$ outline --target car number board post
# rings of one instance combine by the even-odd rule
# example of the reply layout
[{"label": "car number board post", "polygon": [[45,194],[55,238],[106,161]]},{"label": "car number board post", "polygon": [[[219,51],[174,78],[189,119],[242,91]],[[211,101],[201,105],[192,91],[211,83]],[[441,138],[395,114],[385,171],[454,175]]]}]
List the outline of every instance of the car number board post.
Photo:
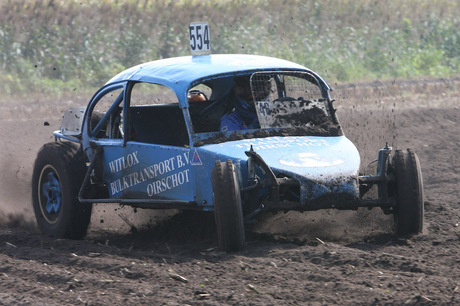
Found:
[{"label": "car number board post", "polygon": [[211,46],[210,33],[209,24],[202,22],[194,22],[189,25],[189,36],[191,52],[191,56],[210,55],[211,53]]}]

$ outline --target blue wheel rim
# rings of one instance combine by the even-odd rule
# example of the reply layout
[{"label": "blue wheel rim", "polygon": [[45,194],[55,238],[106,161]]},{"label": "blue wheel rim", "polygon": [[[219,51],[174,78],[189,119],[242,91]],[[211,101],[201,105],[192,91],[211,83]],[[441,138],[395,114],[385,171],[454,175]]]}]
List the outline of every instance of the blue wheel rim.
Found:
[{"label": "blue wheel rim", "polygon": [[40,177],[39,187],[39,192],[40,208],[43,216],[48,223],[52,224],[57,222],[62,208],[62,188],[58,173],[57,172],[54,167],[50,165],[46,165],[42,170]]},{"label": "blue wheel rim", "polygon": [[47,175],[47,179],[43,185],[42,192],[46,200],[46,210],[49,214],[58,213],[60,210],[62,195],[61,189],[61,185],[54,171],[50,171]]}]

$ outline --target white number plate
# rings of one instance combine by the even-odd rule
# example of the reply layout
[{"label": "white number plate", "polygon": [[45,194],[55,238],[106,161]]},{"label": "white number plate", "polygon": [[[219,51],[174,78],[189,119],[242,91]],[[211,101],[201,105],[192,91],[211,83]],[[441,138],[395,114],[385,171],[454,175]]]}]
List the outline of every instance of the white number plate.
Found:
[{"label": "white number plate", "polygon": [[206,55],[211,53],[211,47],[210,34],[209,25],[206,23],[191,23],[189,26],[189,35],[191,51],[191,55]]}]

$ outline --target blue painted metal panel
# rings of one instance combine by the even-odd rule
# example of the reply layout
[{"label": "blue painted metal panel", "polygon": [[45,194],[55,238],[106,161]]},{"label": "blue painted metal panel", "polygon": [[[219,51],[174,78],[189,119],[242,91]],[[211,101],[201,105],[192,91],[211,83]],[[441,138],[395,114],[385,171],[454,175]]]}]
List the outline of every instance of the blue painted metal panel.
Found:
[{"label": "blue painted metal panel", "polygon": [[[156,145],[134,142],[127,142],[126,146],[104,146],[103,156],[104,180],[107,184],[110,198],[153,199],[169,199],[189,201],[194,201],[193,187],[193,179],[190,172],[189,149],[181,147],[165,146]],[[104,140],[100,140],[97,144],[104,145]]]},{"label": "blue painted metal panel", "polygon": [[[208,145],[195,149],[202,162],[200,169],[193,169],[196,176],[197,188],[197,197],[208,204],[212,202],[212,190],[205,186],[211,184],[209,175],[217,159],[224,161],[231,158],[243,177],[247,176],[246,162],[247,158],[244,152],[252,145],[255,151],[260,155],[275,174],[283,173],[291,177],[298,179],[301,184],[301,194],[303,203],[327,193],[334,193],[343,192],[348,193],[355,197],[359,197],[357,177],[360,161],[359,153],[353,143],[344,136],[334,137],[295,136],[297,137],[275,137],[248,139]],[[242,186],[246,185],[246,181],[241,181]]]},{"label": "blue painted metal panel", "polygon": [[112,78],[108,83],[112,83],[124,80],[132,80],[165,84],[170,84],[172,88],[176,82],[190,83],[195,80],[209,76],[223,74],[245,70],[262,69],[280,69],[284,68],[289,69],[298,69],[307,70],[307,68],[298,64],[285,60],[264,56],[237,54],[217,54],[213,55],[196,57],[188,56],[171,58],[158,60],[145,63],[135,66],[124,71]]},{"label": "blue painted metal panel", "polygon": [[255,151],[260,154],[271,168],[289,172],[304,176],[316,181],[327,181],[342,176],[356,175],[360,164],[359,154],[356,148],[350,140],[343,136],[335,137],[299,136],[292,136],[288,137],[275,137],[247,139],[203,146],[201,150],[214,154],[226,156],[233,158],[247,160],[246,155],[243,153],[252,145]]}]

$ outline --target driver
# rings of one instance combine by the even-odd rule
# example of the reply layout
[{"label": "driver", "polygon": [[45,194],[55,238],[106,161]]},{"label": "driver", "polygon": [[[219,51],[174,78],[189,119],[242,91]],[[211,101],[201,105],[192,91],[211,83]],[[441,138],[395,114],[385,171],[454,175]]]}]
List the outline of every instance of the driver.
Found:
[{"label": "driver", "polygon": [[[230,99],[230,104],[234,107],[232,111],[221,117],[220,131],[227,131],[251,129],[260,128],[259,122],[255,108],[253,94],[250,85],[250,76],[239,76],[234,78],[232,93]],[[268,96],[269,91],[266,95]]]}]

